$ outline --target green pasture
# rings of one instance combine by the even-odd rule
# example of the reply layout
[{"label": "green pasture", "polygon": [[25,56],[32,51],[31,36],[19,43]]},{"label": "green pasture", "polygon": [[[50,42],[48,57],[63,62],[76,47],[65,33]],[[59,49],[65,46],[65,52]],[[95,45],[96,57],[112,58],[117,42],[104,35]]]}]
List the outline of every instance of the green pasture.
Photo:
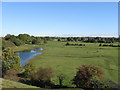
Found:
[{"label": "green pasture", "polygon": [[73,86],[71,82],[72,78],[74,77],[76,72],[76,68],[82,65],[92,65],[100,67],[104,72],[105,79],[107,80],[111,80],[117,83],[118,83],[118,48],[116,47],[99,47],[99,43],[91,43],[73,42],[68,42],[71,43],[84,44],[87,46],[65,46],[66,42],[53,42],[51,41],[43,45],[38,46],[44,49],[42,52],[44,53],[42,54],[37,56],[30,60],[30,63],[33,63],[37,68],[42,67],[49,67],[53,69],[54,75],[55,77],[51,80],[56,84],[58,84],[59,83],[57,78],[56,76],[62,73],[63,74],[64,74],[66,78],[65,79],[63,82],[63,84],[69,86]]},{"label": "green pasture", "polygon": [[0,78],[0,89],[1,87],[4,88],[38,88],[40,87],[32,86],[28,85],[17,82],[4,79]]},{"label": "green pasture", "polygon": [[39,45],[31,45],[25,44],[27,45],[15,46],[10,48],[13,49],[16,53],[16,51],[20,51],[32,49],[39,48],[41,46]]}]

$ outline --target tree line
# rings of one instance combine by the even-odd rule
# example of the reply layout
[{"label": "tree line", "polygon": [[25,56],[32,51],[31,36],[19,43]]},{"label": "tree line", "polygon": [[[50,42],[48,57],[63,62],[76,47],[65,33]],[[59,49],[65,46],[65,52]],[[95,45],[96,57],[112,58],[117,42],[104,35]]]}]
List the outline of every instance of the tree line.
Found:
[{"label": "tree line", "polygon": [[100,42],[99,46],[104,47],[120,47],[119,43],[118,45],[108,44],[101,44]]},{"label": "tree line", "polygon": [[67,42],[65,45],[66,46],[85,46],[85,44],[71,44]]},{"label": "tree line", "polygon": [[58,41],[79,41],[83,42],[96,43],[109,43],[120,42],[120,38],[110,37],[58,37],[58,39],[57,37]]},{"label": "tree line", "polygon": [[3,46],[2,44],[3,48],[2,46],[3,50],[5,47],[18,46],[26,44],[40,44],[47,43],[47,41],[58,41],[67,42],[72,41],[70,42],[75,41],[85,42],[94,43],[109,43],[120,42],[120,38],[110,37],[48,37],[50,36],[43,37],[39,37],[31,36],[28,34],[19,34],[18,36],[7,34],[6,36],[2,38],[2,42]]},{"label": "tree line", "polygon": [[19,34],[18,36],[7,34],[6,36],[2,38],[2,49],[5,49],[6,47],[19,46],[27,44],[38,44],[47,43],[48,39],[48,37],[39,37],[31,36],[28,34]]}]

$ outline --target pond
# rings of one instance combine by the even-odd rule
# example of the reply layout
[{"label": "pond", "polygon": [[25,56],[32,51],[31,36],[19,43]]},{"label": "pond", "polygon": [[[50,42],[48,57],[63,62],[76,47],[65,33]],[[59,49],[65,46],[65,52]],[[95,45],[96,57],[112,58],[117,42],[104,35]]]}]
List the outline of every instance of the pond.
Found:
[{"label": "pond", "polygon": [[19,52],[15,52],[18,53],[19,56],[21,60],[21,66],[27,65],[26,64],[27,62],[35,56],[43,53],[39,51],[42,51],[44,49],[41,48],[36,48],[38,49],[27,50]]}]

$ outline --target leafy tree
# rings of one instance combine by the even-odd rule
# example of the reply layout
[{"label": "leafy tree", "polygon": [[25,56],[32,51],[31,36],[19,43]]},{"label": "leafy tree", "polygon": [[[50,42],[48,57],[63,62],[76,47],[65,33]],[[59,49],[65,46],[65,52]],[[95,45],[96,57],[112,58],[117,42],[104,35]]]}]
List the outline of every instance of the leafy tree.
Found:
[{"label": "leafy tree", "polygon": [[100,46],[102,46],[101,42],[99,45]]},{"label": "leafy tree", "polygon": [[36,37],[36,39],[35,37],[32,41],[32,44],[40,44],[41,42],[41,38]]},{"label": "leafy tree", "polygon": [[9,34],[5,36],[4,39],[6,41],[12,42],[13,43],[17,46],[19,46],[23,44],[25,44],[18,38],[16,37],[18,36],[11,35]]},{"label": "leafy tree", "polygon": [[51,79],[53,76],[53,72],[51,68],[45,68],[41,67],[36,71],[38,72],[36,72],[31,75],[31,79],[32,85],[39,86],[37,87],[42,87],[51,86]]},{"label": "leafy tree", "polygon": [[[90,88],[94,88],[97,90],[99,87],[99,89],[108,88],[110,89],[111,87],[111,89],[116,87],[111,83],[109,81],[101,80],[91,80],[91,83],[89,85]],[[93,89],[93,90],[94,90],[95,89]]]},{"label": "leafy tree", "polygon": [[71,45],[67,42],[65,45],[68,46],[66,45]]},{"label": "leafy tree", "polygon": [[58,41],[61,41],[59,38]]},{"label": "leafy tree", "polygon": [[26,64],[24,67],[25,71],[23,72],[23,76],[27,78],[31,76],[30,75],[34,72],[35,72],[35,68],[32,64],[28,63],[30,64]]},{"label": "leafy tree", "polygon": [[3,77],[5,73],[6,74],[7,71],[12,69],[17,70],[20,68],[20,59],[18,55],[19,54],[14,53],[14,51],[9,48],[5,49],[4,49],[2,53],[2,73]]},{"label": "leafy tree", "polygon": [[103,77],[103,72],[100,68],[93,66],[87,65],[89,66],[84,65],[76,69],[78,70],[76,74],[76,75],[73,80],[73,84],[74,84],[78,87],[89,88],[93,88],[91,87],[90,86],[93,80],[102,79]]},{"label": "leafy tree", "polygon": [[12,36],[14,35],[7,34],[4,38],[5,40],[9,40],[11,36]]},{"label": "leafy tree", "polygon": [[32,40],[32,37],[30,35],[26,34],[20,34],[19,33],[18,38],[23,41],[27,44],[31,44]]},{"label": "leafy tree", "polygon": [[15,37],[11,37],[10,40],[17,46],[21,46],[19,45],[25,44],[23,42]]},{"label": "leafy tree", "polygon": [[5,76],[3,77],[6,79],[15,81],[19,81],[20,77],[19,78],[17,74],[19,73],[19,72],[15,70],[12,69],[7,71]]},{"label": "leafy tree", "polygon": [[9,40],[6,40],[2,38],[2,50],[4,50],[6,48],[10,47],[14,47],[16,45],[14,43]]},{"label": "leafy tree", "polygon": [[66,76],[65,75],[61,73],[61,75],[60,73],[57,77],[59,81],[59,85],[62,87],[63,80],[64,80]]},{"label": "leafy tree", "polygon": [[46,43],[47,43],[47,40],[45,38],[43,42]]}]

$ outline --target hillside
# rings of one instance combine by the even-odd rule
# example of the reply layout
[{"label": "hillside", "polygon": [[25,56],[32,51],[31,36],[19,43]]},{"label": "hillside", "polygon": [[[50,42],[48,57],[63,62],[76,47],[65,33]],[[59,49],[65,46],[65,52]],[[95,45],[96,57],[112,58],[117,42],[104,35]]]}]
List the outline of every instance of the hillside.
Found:
[{"label": "hillside", "polygon": [[[32,86],[24,84],[21,83],[8,80],[7,80],[0,78],[0,83],[2,80],[2,88],[40,88],[38,87]],[[0,87],[1,89],[1,84]]]}]

